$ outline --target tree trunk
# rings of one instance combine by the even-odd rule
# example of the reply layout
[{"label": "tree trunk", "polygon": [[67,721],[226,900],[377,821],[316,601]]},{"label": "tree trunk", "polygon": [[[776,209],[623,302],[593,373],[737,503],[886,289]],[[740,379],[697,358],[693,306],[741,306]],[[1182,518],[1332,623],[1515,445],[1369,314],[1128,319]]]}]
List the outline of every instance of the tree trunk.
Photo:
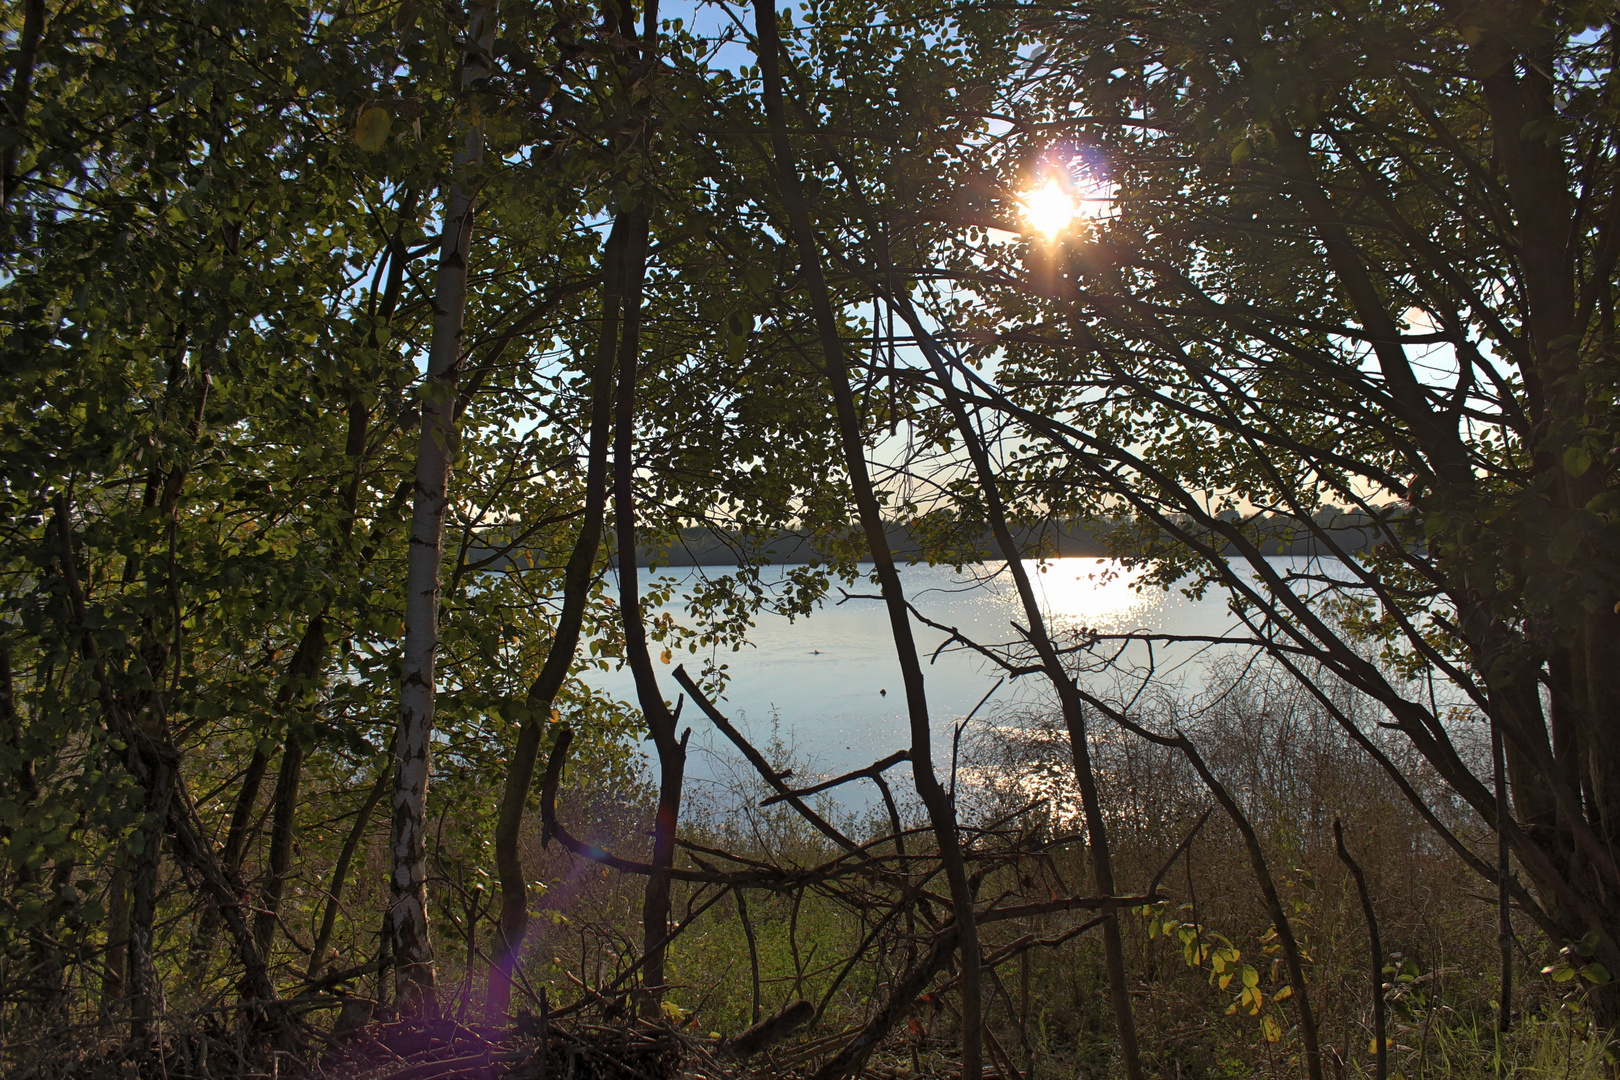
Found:
[{"label": "tree trunk", "polygon": [[[433,335],[420,400],[420,426],[405,603],[405,630],[391,828],[390,910],[399,1007],[404,1012],[437,1010],[428,912],[425,806],[430,773],[443,530],[454,445],[455,394],[461,359],[478,169],[483,161],[483,123],[475,118],[452,169],[434,301]],[[494,0],[472,0],[461,72],[461,91],[468,97],[488,78],[498,25]]]},{"label": "tree trunk", "polygon": [[[140,1054],[147,1053],[157,1033],[154,1026],[160,1002],[154,938],[164,839],[169,832],[172,804],[180,782],[179,755],[172,742],[163,689],[169,663],[180,664],[178,599],[171,616],[177,624],[166,628],[154,609],[143,616],[141,644],[132,664],[141,675],[119,711],[137,734],[126,750],[132,772],[144,789],[144,819],[139,831],[143,843],[133,865],[128,959],[131,1006],[131,1038]],[[171,469],[161,483],[157,509],[168,543],[167,588],[175,594],[177,509],[190,469],[182,462]],[[188,432],[193,443],[199,437],[210,382],[206,364],[199,358],[196,374],[197,391]],[[172,397],[183,384],[184,345],[178,343],[170,372],[169,393]],[[69,526],[65,514],[61,521],[64,537]],[[171,656],[171,630],[176,634]]]},{"label": "tree trunk", "polygon": [[659,763],[659,792],[653,832],[652,872],[648,876],[643,899],[643,988],[641,1012],[650,1018],[658,1017],[665,978],[665,960],[669,921],[671,877],[684,774],[686,739],[676,736],[677,718],[669,709],[660,690],[647,645],[639,595],[634,468],[636,385],[638,366],[641,291],[646,267],[648,221],[645,208],[623,211],[626,233],[625,319],[619,352],[619,372],[614,445],[614,497],[617,532],[621,614],[625,636],[625,655],[634,677],[639,701]]},{"label": "tree trunk", "polygon": [[261,955],[268,959],[278,923],[280,903],[291,862],[295,820],[304,754],[303,746],[294,733],[289,732],[274,793],[268,871],[262,886],[254,924],[255,940]]},{"label": "tree trunk", "polygon": [[[1335,817],[1333,825],[1336,853],[1352,874],[1369,932],[1369,958],[1373,1019],[1375,1067],[1375,1080],[1386,1080],[1388,1051],[1386,1032],[1383,961],[1383,954],[1377,918],[1361,867],[1349,853],[1343,839],[1341,820]],[[1505,907],[1508,901],[1506,887],[1499,892],[1499,902]]]},{"label": "tree trunk", "polygon": [[[36,765],[23,741],[21,724],[15,708],[12,661],[9,642],[0,637],[0,738],[10,753],[9,772],[0,772],[0,798],[9,802],[15,812],[24,814],[40,795],[36,772]],[[39,1016],[48,1018],[60,1007],[62,992],[62,949],[53,939],[48,926],[36,926],[28,932],[32,962],[26,982],[37,997]],[[51,892],[56,893],[71,880],[74,861],[58,860],[49,883]],[[41,869],[22,863],[13,867],[16,885],[37,886]],[[14,832],[9,825],[0,824],[0,841],[11,841]]]},{"label": "tree trunk", "polygon": [[222,863],[234,874],[241,870],[248,845],[252,817],[269,763],[269,756],[260,745],[256,745],[251,756],[234,806],[221,856]]},{"label": "tree trunk", "polygon": [[325,960],[350,865],[376,808],[389,788],[390,775],[386,772],[379,776],[357,814],[356,820],[345,840],[332,874],[321,925],[314,941],[306,976],[307,981],[314,982],[323,971]]},{"label": "tree trunk", "polygon": [[1276,932],[1290,980],[1291,996],[1298,1013],[1303,1047],[1303,1061],[1308,1080],[1323,1080],[1322,1064],[1317,1026],[1305,978],[1302,954],[1277,891],[1258,837],[1238,802],[1207,766],[1191,740],[1179,732],[1173,736],[1157,735],[1132,721],[1120,710],[1110,709],[1089,695],[1088,700],[1106,711],[1120,726],[1158,745],[1179,749],[1210,792],[1224,809],[1243,839],[1255,879]]},{"label": "tree trunk", "polygon": [[[947,406],[974,467],[978,483],[977,497],[1014,583],[1028,624],[1027,639],[1037,652],[1046,675],[1058,697],[1070,741],[1071,757],[1085,817],[1087,851],[1099,894],[1114,895],[1116,888],[1105,821],[1090,755],[1086,723],[1078,690],[1050,637],[1039,602],[1010,529],[987,448],[971,421],[953,381],[953,373],[903,291],[896,289],[890,297],[917,338],[939,382]],[[1129,1080],[1141,1080],[1143,1072],[1124,962],[1124,952],[1117,914],[1109,911],[1100,925],[1111,1008],[1114,1014],[1123,1067]]]},{"label": "tree trunk", "polygon": [[[1582,447],[1598,417],[1613,416],[1603,388],[1613,356],[1602,357],[1591,320],[1592,306],[1581,299],[1583,273],[1603,294],[1611,291],[1618,217],[1612,199],[1596,260],[1582,266],[1582,211],[1575,196],[1570,142],[1540,134],[1559,119],[1552,38],[1523,37],[1512,21],[1540,17],[1535,4],[1505,6],[1498,23],[1471,45],[1490,117],[1493,153],[1510,197],[1520,285],[1525,301],[1524,331],[1532,363],[1523,371],[1536,476],[1548,512],[1543,534],[1526,553],[1525,579],[1572,572],[1588,558],[1603,566],[1613,532],[1583,539],[1578,557],[1566,567],[1552,558],[1550,541],[1564,529],[1591,530],[1591,502],[1613,484],[1612,461],[1574,470],[1566,465],[1565,453]],[[1598,934],[1597,955],[1612,973],[1620,959],[1620,921],[1609,898],[1620,881],[1613,852],[1620,835],[1620,739],[1613,716],[1620,705],[1620,618],[1609,590],[1582,594],[1586,612],[1562,615],[1552,633],[1492,622],[1491,633],[1476,640],[1476,664],[1490,682],[1492,703],[1519,688],[1516,708],[1492,709],[1493,733],[1499,734],[1517,827],[1499,804],[1493,827],[1512,834],[1523,868],[1536,880],[1546,906],[1566,927],[1571,940],[1593,930]],[[1503,633],[1513,641],[1513,656],[1524,664],[1518,687],[1498,687],[1497,676],[1505,658],[1491,643]],[[1588,999],[1601,1024],[1620,1020],[1620,997],[1612,983],[1592,989]],[[1479,609],[1488,612],[1496,579],[1481,576]],[[1552,692],[1550,718],[1542,710],[1542,665]],[[1506,954],[1512,930],[1504,910],[1499,933]],[[1511,1018],[1510,1004],[1504,992],[1498,1024],[1505,1030]],[[1575,892],[1579,907],[1558,896],[1561,888]],[[1503,962],[1504,984],[1511,976],[1511,963]]]},{"label": "tree trunk", "polygon": [[11,91],[8,97],[6,131],[13,136],[0,157],[0,209],[8,207],[17,185],[16,169],[22,146],[23,135],[39,43],[44,33],[45,0],[26,0],[22,30],[18,42],[18,54]]},{"label": "tree trunk", "polygon": [[[160,701],[149,702],[156,710],[152,724],[142,725],[132,719],[141,712],[114,692],[97,639],[86,631],[90,613],[73,552],[70,508],[64,496],[56,497],[52,521],[56,551],[73,624],[67,629],[93,672],[104,724],[126,744],[125,763],[138,787],[144,792],[143,807],[166,806],[168,834],[174,838],[177,856],[198,877],[231,934],[244,975],[244,985],[256,1004],[256,1011],[285,1034],[285,1017],[241,909],[241,883],[222,865],[211,845],[205,842],[194,809],[178,787],[178,754],[169,739]],[[145,850],[138,855],[128,919],[127,981],[133,996],[143,990],[136,965],[141,957],[136,952],[137,902],[148,909],[155,908],[157,855]],[[150,881],[140,882],[140,861],[150,858]],[[160,684],[161,668],[156,665],[149,673],[153,686]],[[114,920],[121,889],[116,889],[119,870],[115,870]],[[141,910],[138,918],[151,928],[152,916]],[[150,931],[138,946],[151,950]],[[149,834],[154,824],[147,816],[144,826]]]},{"label": "tree trunk", "polygon": [[115,853],[108,888],[107,946],[102,978],[100,1011],[103,1019],[114,1020],[122,1014],[126,998],[128,943],[130,919],[129,892],[129,873],[126,867],[124,851],[120,850]]},{"label": "tree trunk", "polygon": [[577,648],[603,533],[607,486],[607,456],[612,433],[613,374],[619,333],[618,326],[625,285],[625,219],[622,215],[614,224],[604,247],[602,323],[591,385],[591,406],[584,515],[564,576],[563,604],[542,670],[528,690],[526,715],[504,782],[494,842],[501,897],[500,921],[492,950],[487,1007],[491,1017],[503,1017],[509,1009],[512,973],[528,926],[527,883],[518,849],[520,830],[545,725],[549,721],[555,699],[569,673]]},{"label": "tree trunk", "polygon": [[[145,772],[144,816],[138,832],[143,844],[134,861],[129,921],[130,1036],[139,1053],[145,1054],[154,1046],[159,993],[154,936],[161,869],[161,854],[174,791],[176,761],[172,754],[147,754],[148,760],[132,766],[134,773]],[[131,746],[128,753],[139,756],[143,751]]]},{"label": "tree trunk", "polygon": [[1277,933],[1289,974],[1293,1000],[1298,1013],[1303,1044],[1305,1069],[1309,1080],[1323,1080],[1318,1034],[1299,949],[1285,910],[1282,905],[1257,836],[1236,801],[1211,773],[1191,743],[1184,736],[1178,738],[1179,745],[1206,785],[1227,811],[1243,838],[1250,857],[1251,866]]},{"label": "tree trunk", "polygon": [[982,1073],[981,1044],[982,1012],[980,964],[973,891],[969,883],[956,826],[955,808],[933,770],[929,717],[923,677],[910,624],[910,617],[867,466],[865,444],[839,336],[839,325],[821,269],[820,252],[798,177],[783,106],[776,12],[772,0],[754,0],[764,104],[774,152],[776,176],[805,279],[833,397],[843,454],[861,524],[877,571],[904,680],[911,739],[910,756],[917,791],[928,813],[949,884],[958,925],[963,1021],[963,1080],[979,1080]]},{"label": "tree trunk", "polygon": [[[295,725],[289,722],[278,779],[272,802],[272,824],[267,876],[263,885],[255,925],[255,936],[260,952],[268,959],[278,921],[279,907],[290,867],[301,776],[306,751]],[[313,692],[318,692],[329,648],[326,628],[330,599],[309,622],[277,699],[278,710],[286,717],[287,708]],[[345,541],[351,540],[357,511],[370,414],[361,396],[354,392],[349,406],[346,454],[351,463],[351,479],[344,492],[341,534]],[[386,321],[392,310],[392,300],[385,300],[383,317]],[[361,818],[369,817],[370,805]]]}]

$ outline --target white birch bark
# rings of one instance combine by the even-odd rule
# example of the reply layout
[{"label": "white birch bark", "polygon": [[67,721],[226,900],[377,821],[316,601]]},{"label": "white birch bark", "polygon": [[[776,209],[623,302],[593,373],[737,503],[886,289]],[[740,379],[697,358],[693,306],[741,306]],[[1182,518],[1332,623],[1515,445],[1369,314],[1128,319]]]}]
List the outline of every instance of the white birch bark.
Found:
[{"label": "white birch bark", "polygon": [[[402,676],[391,825],[390,923],[400,1011],[432,1011],[436,1006],[426,887],[425,806],[431,766],[442,539],[453,453],[456,388],[460,369],[478,171],[484,155],[483,119],[469,96],[463,107],[472,111],[466,140],[452,166],[435,291],[433,333],[421,397],[421,421],[409,550]],[[489,77],[498,22],[496,0],[471,0],[460,82],[465,97]]]}]

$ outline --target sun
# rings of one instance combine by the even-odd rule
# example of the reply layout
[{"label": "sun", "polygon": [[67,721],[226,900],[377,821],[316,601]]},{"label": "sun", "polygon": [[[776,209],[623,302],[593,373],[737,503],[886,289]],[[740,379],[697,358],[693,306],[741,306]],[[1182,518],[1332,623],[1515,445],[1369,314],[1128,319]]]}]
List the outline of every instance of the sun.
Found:
[{"label": "sun", "polygon": [[1049,176],[1045,183],[1019,196],[1021,215],[1028,226],[1051,241],[1067,229],[1078,215],[1077,203],[1071,193],[1057,177]]},{"label": "sun", "polygon": [[1021,217],[1028,228],[1051,242],[1074,227],[1075,223],[1099,219],[1108,214],[1113,206],[1113,191],[1107,182],[1092,180],[1078,184],[1067,182],[1067,178],[1049,170],[1044,179],[1016,197]]}]

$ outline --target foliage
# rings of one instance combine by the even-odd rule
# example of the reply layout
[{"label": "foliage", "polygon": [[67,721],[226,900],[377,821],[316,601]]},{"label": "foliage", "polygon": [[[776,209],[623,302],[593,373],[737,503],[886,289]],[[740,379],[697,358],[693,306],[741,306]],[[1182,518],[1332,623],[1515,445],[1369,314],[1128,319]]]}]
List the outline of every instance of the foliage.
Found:
[{"label": "foliage", "polygon": [[[1247,640],[1296,666],[1307,684],[1339,679],[1372,698],[1477,814],[1507,832],[1547,932],[1571,940],[1593,932],[1605,968],[1620,960],[1607,896],[1611,741],[1602,729],[1614,695],[1612,643],[1619,640],[1611,471],[1616,170],[1613,24],[1589,4],[1385,5],[1315,8],[1219,3],[1029,6],[1022,27],[1039,43],[1021,77],[1001,95],[1007,131],[977,158],[999,195],[975,208],[974,225],[910,264],[925,313],[908,324],[948,364],[998,461],[997,481],[1011,516],[1028,523],[1089,517],[1164,587],[1226,589]],[[1107,201],[1109,212],[1051,239],[1008,232],[1031,169]],[[1334,565],[1291,575],[1265,558],[1269,544],[1302,539]],[[1483,721],[1504,745],[1505,777],[1465,747],[1467,725]],[[984,513],[979,485],[953,492],[966,514]],[[1496,821],[1504,797],[1515,821]],[[943,417],[932,438],[950,445]]]},{"label": "foliage", "polygon": [[[476,195],[436,632],[434,780],[424,817],[439,955],[469,1008],[499,905],[489,885],[499,790],[524,728],[574,732],[572,813],[625,840],[644,832],[634,737],[666,707],[657,676],[635,704],[606,699],[582,676],[639,658],[708,653],[696,684],[716,694],[760,609],[810,616],[835,581],[854,582],[872,543],[851,509],[864,452],[886,521],[908,525],[929,559],[962,564],[1082,523],[1157,587],[1228,591],[1246,657],[1269,656],[1259,699],[1234,681],[1195,734],[1214,772],[1154,759],[1160,798],[1186,811],[1222,778],[1237,792],[1222,890],[1275,862],[1289,912],[1151,898],[1125,936],[1157,986],[1218,1015],[1209,1068],[1272,1065],[1310,1045],[1307,994],[1347,1032],[1352,908],[1329,896],[1310,784],[1237,757],[1256,726],[1293,734],[1307,714],[1339,739],[1323,756],[1405,803],[1414,859],[1490,881],[1559,951],[1544,982],[1525,1040],[1620,1018],[1614,834],[1620,827],[1620,606],[1614,321],[1620,230],[1613,14],[1589,2],[1295,6],[1195,0],[985,6],[944,0],[814,0],[779,16],[787,116],[768,134],[749,21],[734,9],[506,2],[486,81],[462,86],[468,26],[455,4],[17,2],[2,8],[6,78],[0,185],[0,1017],[6,1045],[126,1022],[136,1057],[160,1044],[165,995],[266,1039],[387,967],[385,801],[399,712],[413,470],[456,148],[478,130],[487,152],[454,180]],[[1106,779],[1126,730],[1168,734],[1197,718],[1151,683],[1124,695],[1104,635],[1027,619],[1010,641],[958,641],[1009,673],[1050,676],[1070,727],[1026,733],[1053,809],[1037,830],[1067,828],[1074,794],[1103,776],[1108,800],[1059,851],[1071,880],[1107,880],[1109,836],[1134,874],[1152,872],[1171,819]],[[901,983],[921,937],[864,936],[831,890],[754,897],[756,937],[740,905],[691,931],[666,973],[692,979],[751,960],[774,985],[831,985],[798,949],[800,924],[855,973],[826,1003],[852,1022],[862,1001]],[[592,408],[616,393],[639,553],[604,545],[591,562],[582,644],[555,701],[532,707],[585,510]],[[524,831],[547,941],[580,931],[577,980],[600,986],[638,961],[633,908],[592,876],[590,915],[564,906],[583,865],[555,861]],[[1386,996],[1405,1031],[1484,1045],[1483,983],[1458,996],[1443,964],[1406,942]],[[688,588],[667,577],[615,599],[613,570],[703,528],[736,546],[737,567]],[[826,830],[750,810],[688,831],[797,866],[825,855]],[[1018,219],[1035,181],[1085,193],[1105,211],[1047,235]],[[624,319],[608,233],[645,223],[645,281]],[[681,986],[665,1014],[727,1028],[756,1017],[722,992],[711,1006]],[[1004,1040],[1034,1057],[1033,1020],[1000,988]],[[771,542],[808,537],[817,562],[770,575]],[[1045,973],[1077,1000],[1061,1024],[1100,1030],[1073,970]],[[944,1025],[950,994],[935,987],[910,1032],[920,1047]],[[844,352],[856,417],[842,432],[829,397]],[[1293,574],[1267,556],[1298,540],[1329,560]],[[818,317],[805,241],[824,265],[830,316]],[[1313,984],[1285,977],[1283,949],[1297,938]],[[804,238],[783,194],[801,185],[811,224]],[[1235,852],[1244,819],[1261,823],[1247,869]],[[1454,894],[1450,934],[1483,934]],[[526,953],[524,976],[546,980],[547,956]],[[1071,1064],[1107,1041],[1074,1036]]]}]

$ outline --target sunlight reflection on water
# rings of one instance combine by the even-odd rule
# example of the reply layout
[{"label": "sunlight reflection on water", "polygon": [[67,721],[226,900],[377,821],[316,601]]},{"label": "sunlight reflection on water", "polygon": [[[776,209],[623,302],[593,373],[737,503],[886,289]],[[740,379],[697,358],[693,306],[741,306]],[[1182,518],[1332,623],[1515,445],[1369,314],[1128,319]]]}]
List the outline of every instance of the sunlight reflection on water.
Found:
[{"label": "sunlight reflection on water", "polygon": [[1139,591],[1143,571],[1126,571],[1115,561],[1098,559],[1065,559],[1050,561],[1043,565],[1026,560],[1026,565],[1054,628],[1084,627],[1111,631],[1128,629],[1150,617],[1166,600],[1164,593]]},{"label": "sunlight reflection on water", "polygon": [[[837,601],[833,599],[807,619],[762,615],[742,650],[676,658],[694,672],[708,659],[726,665],[730,681],[721,708],[758,743],[779,731],[794,751],[801,777],[812,771],[830,774],[863,766],[910,743],[902,682],[884,606],[877,600]],[[1219,634],[1232,624],[1222,595],[1196,601],[1154,588],[1138,591],[1139,576],[1123,573],[1117,561],[1093,558],[1072,558],[1026,563],[1055,634],[1086,628],[1110,634],[1138,630]],[[980,643],[1006,645],[1019,640],[1015,625],[1027,622],[1004,564],[985,564],[958,574],[948,567],[911,566],[901,570],[907,596],[926,617]],[[949,641],[949,633],[918,624],[916,641],[923,659],[936,769],[948,774],[951,732],[1003,674],[981,655]],[[1003,681],[973,723],[980,725],[1045,708],[1048,692],[1043,679],[1028,677]],[[684,719],[694,727],[690,775],[697,784],[715,775],[709,752],[730,752],[702,717],[689,708]],[[1173,677],[1197,677],[1195,650],[1177,651],[1155,646],[1156,669]],[[592,684],[627,701],[634,698],[628,671],[592,675]],[[665,570],[678,586],[694,581],[701,570]],[[667,667],[659,667],[665,693],[672,701],[678,691]],[[849,797],[861,805],[872,795],[865,783],[850,786]],[[850,592],[876,593],[877,587],[859,582]]]}]

